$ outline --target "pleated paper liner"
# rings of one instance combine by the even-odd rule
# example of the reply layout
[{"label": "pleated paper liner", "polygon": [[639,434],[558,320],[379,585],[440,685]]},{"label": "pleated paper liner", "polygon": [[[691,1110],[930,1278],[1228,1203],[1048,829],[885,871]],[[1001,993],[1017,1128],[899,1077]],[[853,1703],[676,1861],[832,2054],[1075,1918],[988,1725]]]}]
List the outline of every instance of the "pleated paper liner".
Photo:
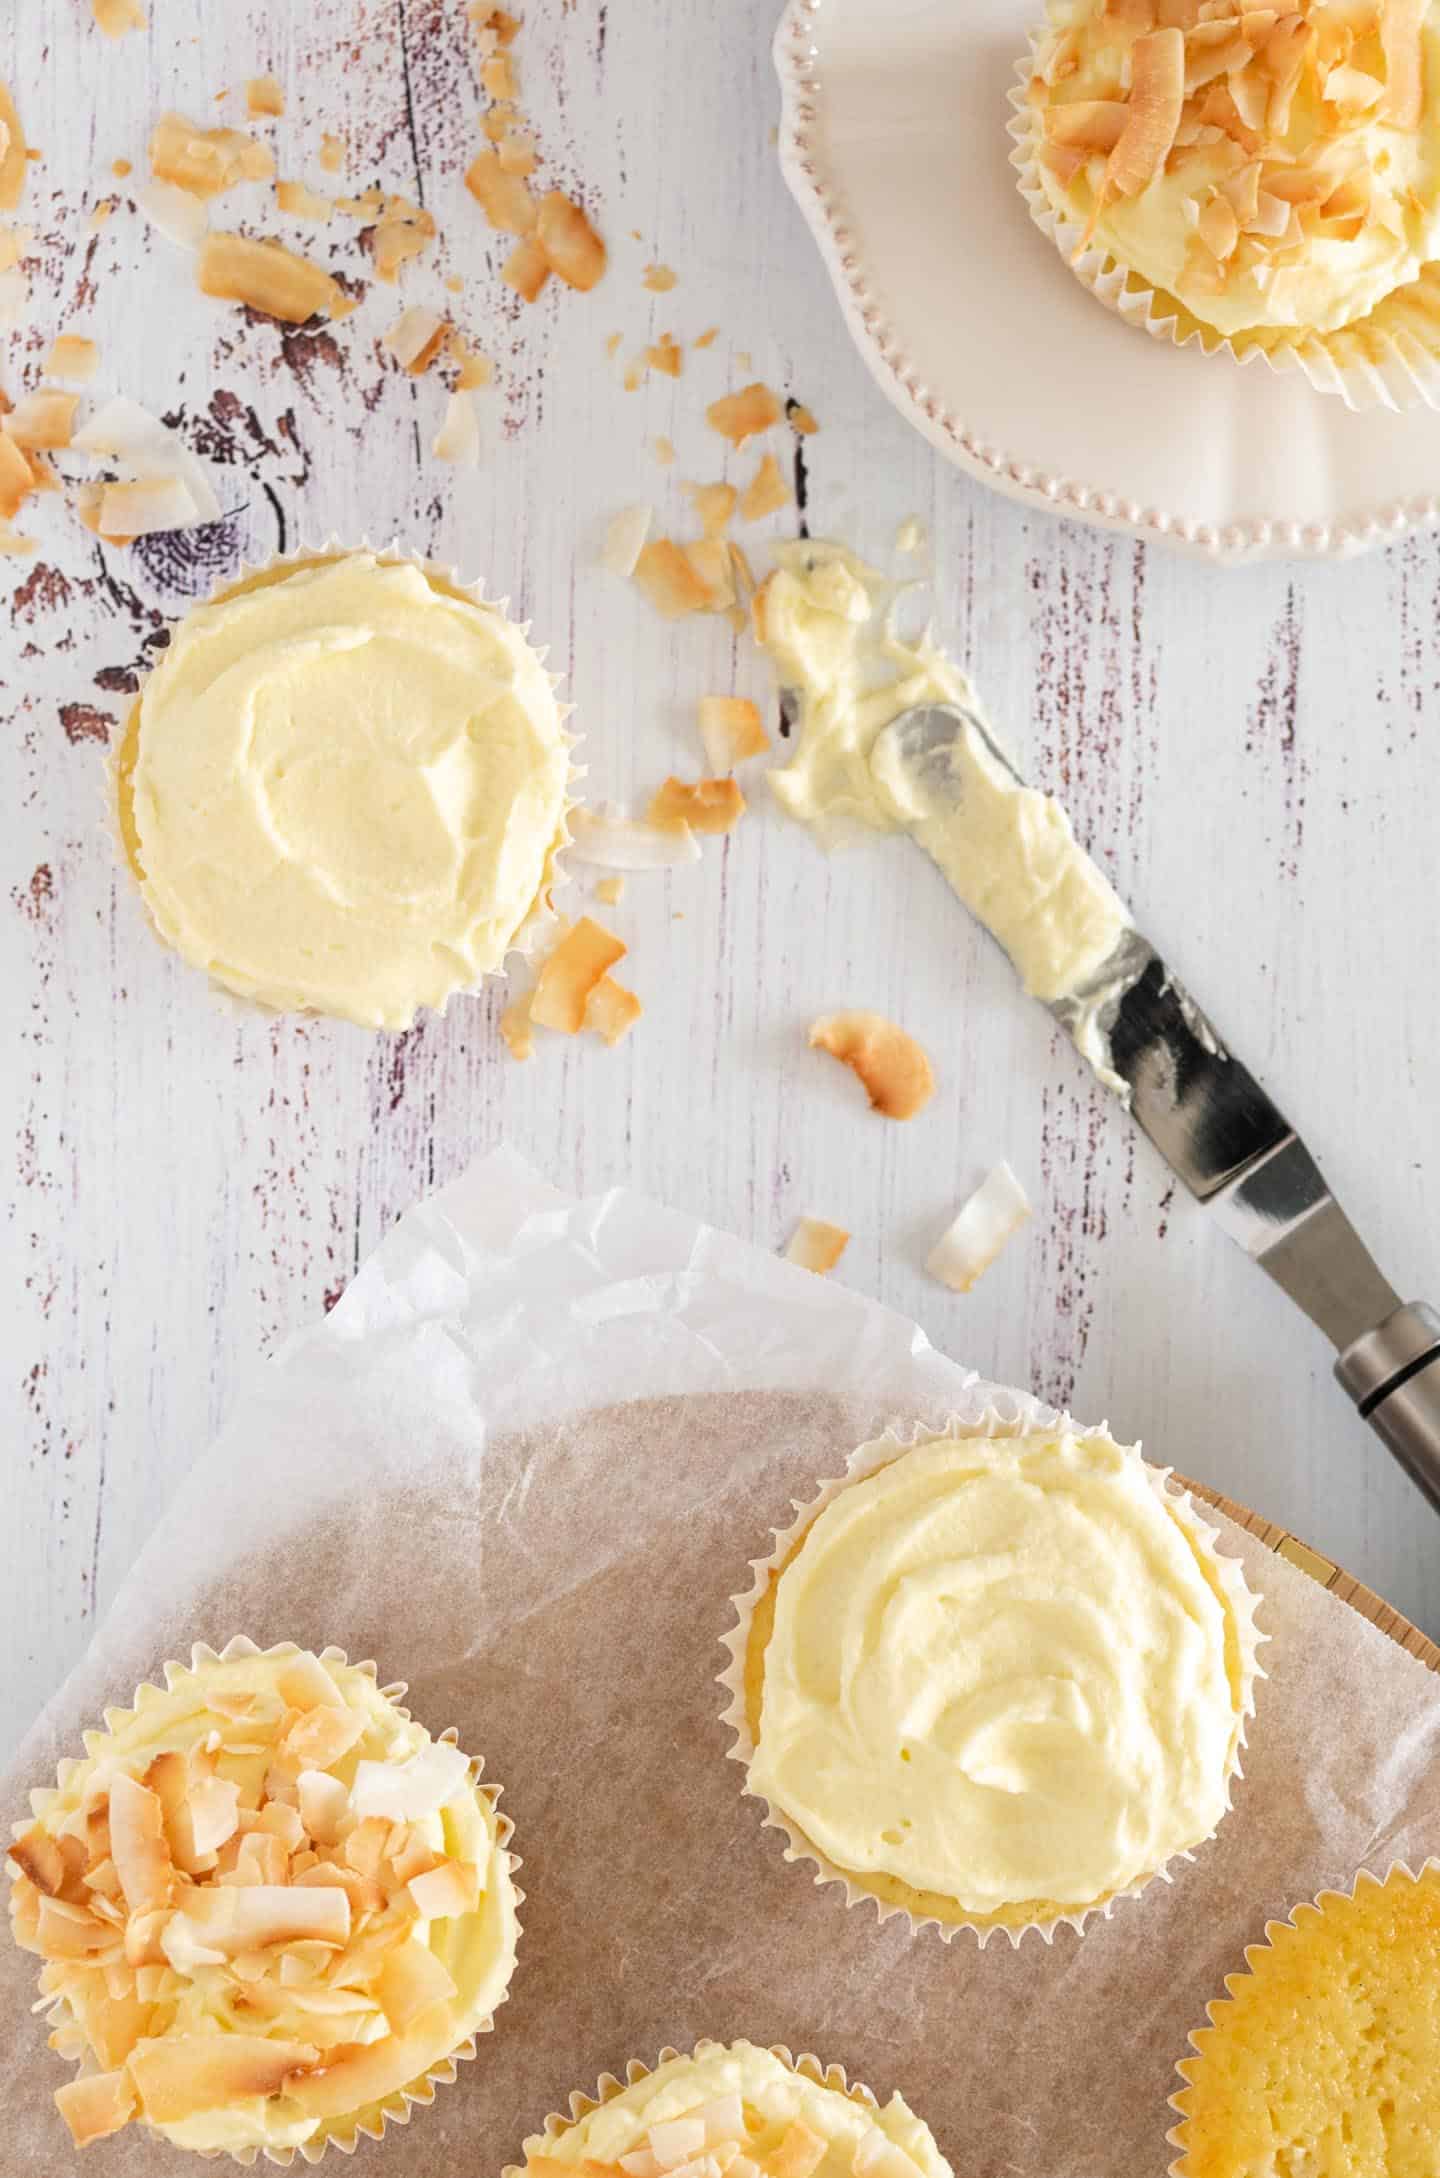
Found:
[{"label": "pleated paper liner", "polygon": [[[253,2146],[231,2151],[215,2149],[197,2151],[203,2160],[227,2159],[248,2168],[260,2159],[287,2169],[298,2155],[306,2164],[316,2164],[330,2147],[350,2155],[362,2139],[379,2141],[389,2125],[408,2125],[414,2109],[431,2105],[439,2087],[454,2082],[459,2063],[475,2058],[477,2037],[494,2031],[494,2010],[476,2023],[458,2045],[410,2082],[356,2111],[323,2121],[320,2134],[295,2146]],[[265,1650],[246,1637],[236,1636],[218,1652],[202,1642],[193,1645],[188,1666],[169,1661],[163,1666],[164,1689],[144,1681],[136,1690],[130,1707],[107,1707],[103,1719],[106,1731],[118,1730],[154,1701],[163,1700],[186,1674],[206,1666],[251,1657],[286,1657],[303,1653],[295,1643],[279,1643]],[[495,1820],[495,1851],[512,1879],[522,1860],[507,1850],[515,1826],[497,1807],[504,1787],[482,1781],[484,1758],[470,1757],[470,1776]],[[75,1757],[57,1763],[57,1789],[39,1787],[29,1794],[33,1816],[41,1819],[81,1764]],[[411,1713],[401,1705],[407,1688],[402,1681],[379,1687],[376,1663],[368,1660],[352,1667],[377,1684],[378,1691],[408,1721]],[[350,1668],[345,1651],[331,1645],[319,1652],[320,1661]],[[62,1995],[49,2015],[53,2026],[73,2019]],[[453,1726],[434,1736],[440,1743],[457,1744],[458,1731]],[[76,2070],[79,2077],[99,2069],[87,2053]],[[526,1894],[512,1883],[513,1904],[518,1910]],[[101,1736],[93,1732],[82,1735],[87,1747]],[[503,2004],[509,1992],[508,1980],[495,2005]],[[517,1919],[516,1938],[522,1933]]]},{"label": "pleated paper liner", "polygon": [[[378,548],[365,537],[349,545],[332,535],[321,542],[302,546],[259,563],[243,563],[238,574],[216,583],[201,604],[213,606],[239,594],[277,582],[305,568],[330,564],[357,552],[372,554],[381,564],[416,566],[439,591],[509,620],[509,600],[487,598],[483,581],[464,582],[455,568],[406,551],[397,538]],[[559,827],[548,849],[534,900],[508,943],[504,961],[473,984],[458,984],[436,1010],[443,1015],[454,996],[479,996],[489,984],[505,980],[511,956],[527,962],[536,959],[558,923],[552,894],[567,881],[563,854],[571,842],[570,819],[579,801],[578,788],[586,773],[574,758],[581,737],[562,730],[574,707],[559,703],[562,739],[569,761]],[[107,823],[114,848],[134,884],[134,894],[152,936],[169,951],[174,950],[156,924],[141,890],[143,869],[133,811],[133,774],[137,756],[143,686],[131,706],[122,732],[106,766]],[[274,1012],[262,1002],[211,980],[209,987],[218,1003],[244,1011]],[[528,644],[531,623],[510,623]],[[549,672],[550,687],[558,691],[564,676]],[[543,648],[534,653],[543,670],[548,651]]]},{"label": "pleated paper liner", "polygon": [[[524,2158],[551,2153],[556,2141],[576,2124],[679,2058],[699,2058],[729,2046],[708,2038],[696,2044],[692,2052],[681,2052],[669,2046],[662,2049],[652,2066],[634,2058],[627,2063],[624,2080],[611,2073],[602,2074],[593,2093],[575,2090],[569,2096],[569,2115],[552,2112],[545,2118],[541,2131],[523,2141]],[[794,2056],[785,2045],[770,2045],[767,2052],[799,2078],[841,2094],[863,2110],[878,2111],[876,2095],[863,2083],[850,2081],[843,2066],[824,2064],[810,2053]],[[525,2164],[507,2164],[500,2178],[524,2178]],[[578,2178],[583,2166],[576,2164]]]},{"label": "pleated paper liner", "polygon": [[1440,262],[1427,265],[1416,279],[1394,290],[1366,315],[1330,333],[1256,327],[1227,337],[1195,316],[1180,300],[1122,266],[1106,249],[1087,241],[1084,226],[1057,207],[1047,190],[1038,160],[1044,142],[1040,115],[1028,96],[1044,31],[1033,32],[1009,98],[1013,113],[1007,129],[1014,142],[1011,158],[1029,214],[1082,285],[1125,322],[1164,344],[1216,356],[1244,367],[1260,362],[1278,373],[1298,372],[1318,391],[1340,397],[1352,410],[1440,408]]},{"label": "pleated paper liner", "polygon": [[[777,1580],[821,1511],[852,1484],[896,1460],[920,1440],[937,1436],[1007,1438],[1062,1431],[1109,1440],[1107,1429],[1083,1429],[1063,1414],[1050,1423],[992,1410],[972,1423],[952,1419],[939,1431],[916,1425],[892,1429],[852,1454],[844,1474],[821,1484],[785,1531],[776,1530],[773,1551],[752,1563],[750,1589],[730,1599],[737,1623],[722,1639],[731,1659],[718,1681],[730,1697],[721,1719],[735,1734],[728,1756],[747,1770],[755,1752],[754,1730],[763,1679],[763,1650],[754,1644],[768,1633]],[[779,1829],[786,1839],[785,1859],[813,1863],[815,1885],[839,1884],[847,1905],[872,1904],[882,1922],[902,1913],[914,1929],[933,1927],[947,1943],[964,1929],[974,1934],[981,1948],[999,1932],[1015,1946],[1032,1929],[1049,1945],[1062,1925],[1082,1934],[1091,1917],[1109,1918],[1119,1900],[1138,1896],[1152,1880],[1172,1881],[1168,1864],[1101,1898],[1077,1907],[1040,1899],[990,1915],[968,1912],[959,1902],[937,1893],[921,1893],[886,1873],[858,1873],[833,1863],[782,1810],[749,1787],[744,1787],[765,1806],[764,1827]],[[1258,1645],[1266,1638],[1255,1625],[1256,1604],[1237,1561],[1223,1556],[1217,1548],[1220,1531],[1201,1517],[1186,1491],[1169,1488],[1170,1472],[1140,1462],[1147,1481],[1190,1540],[1207,1579],[1225,1606],[1238,1651],[1235,1661],[1240,1700],[1227,1780],[1226,1811],[1239,1776],[1247,1722],[1254,1713],[1255,1683],[1265,1676],[1257,1661]],[[1205,1840],[1172,1856],[1172,1861],[1189,1861]]]},{"label": "pleated paper liner", "polygon": [[[1165,2134],[1168,2144],[1179,2151],[1169,2166],[1167,2178],[1191,2178],[1189,2128],[1191,2115],[1190,2092],[1208,2062],[1208,2047],[1217,2032],[1223,2034],[1226,2020],[1245,1984],[1255,1978],[1257,1963],[1284,1949],[1312,1917],[1328,1918],[1338,1908],[1358,1899],[1364,1887],[1380,1892],[1400,1883],[1440,1891],[1440,1859],[1431,1857],[1417,1873],[1405,1861],[1392,1861],[1383,1876],[1362,1867],[1347,1891],[1327,1889],[1293,1907],[1285,1919],[1266,1922],[1262,1940],[1245,1948],[1242,1965],[1225,1977],[1223,1994],[1206,2005],[1206,2024],[1189,2035],[1190,2055],[1178,2061],[1176,2069],[1182,2084],[1168,2100],[1181,2120]],[[1302,2153],[1300,2161],[1285,2157],[1283,2170],[1309,2171],[1313,2164]],[[1298,2006],[1298,2029],[1303,2034],[1306,2008],[1303,1998]],[[1323,2003],[1326,1988],[1316,1985],[1317,2000]]]}]

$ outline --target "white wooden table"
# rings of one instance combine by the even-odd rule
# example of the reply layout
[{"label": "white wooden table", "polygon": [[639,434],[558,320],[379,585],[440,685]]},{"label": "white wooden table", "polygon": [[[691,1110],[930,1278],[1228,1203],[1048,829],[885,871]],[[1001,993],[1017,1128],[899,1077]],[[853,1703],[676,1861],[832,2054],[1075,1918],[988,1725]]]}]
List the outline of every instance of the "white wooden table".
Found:
[{"label": "white wooden table", "polygon": [[[104,349],[101,385],[182,417],[235,518],[214,536],[214,573],[298,539],[400,536],[507,591],[569,676],[595,792],[625,799],[695,761],[693,698],[766,687],[753,653],[718,623],[667,625],[594,565],[596,533],[618,503],[650,496],[679,525],[681,480],[722,473],[704,404],[754,374],[811,405],[823,429],[808,445],[811,524],[886,559],[899,520],[918,514],[933,536],[937,613],[1039,780],[1060,791],[1154,934],[1313,1141],[1338,1189],[1407,1294],[1440,1287],[1433,930],[1440,539],[1421,537],[1355,565],[1224,573],[1018,510],[947,469],[886,407],[855,356],[775,163],[769,41],[777,0],[531,0],[517,54],[551,178],[590,190],[613,250],[604,285],[520,308],[498,282],[502,251],[460,186],[479,111],[460,0],[239,0],[227,7],[149,0],[151,30],[105,46],[81,0],[4,10],[0,59],[33,142],[34,306],[0,379],[13,392],[62,325],[93,331]],[[1,977],[6,1131],[0,1535],[0,1754],[71,1662],[156,1513],[261,1356],[322,1309],[411,1200],[504,1137],[563,1185],[589,1191],[627,1180],[771,1247],[809,1210],[854,1230],[839,1276],[916,1316],[934,1341],[998,1378],[1031,1385],[1284,1522],[1440,1633],[1440,1527],[1331,1387],[1323,1344],[1173,1186],[919,857],[896,842],[828,862],[759,792],[735,837],[674,879],[633,880],[616,915],[647,1017],[621,1050],[552,1040],[523,1068],[500,1045],[498,990],[395,1038],[230,1009],[150,939],[106,836],[104,758],[148,638],[212,572],[98,546],[55,501],[41,510],[39,562],[4,562]],[[85,221],[117,155],[141,164],[149,120],[164,107],[232,114],[245,77],[271,67],[289,91],[279,168],[312,179],[323,128],[351,140],[348,182],[420,193],[440,221],[439,253],[407,276],[405,299],[448,305],[498,361],[479,473],[447,471],[428,455],[442,393],[385,369],[372,344],[396,307],[382,288],[332,337],[290,336],[198,297],[187,261],[122,202],[91,251]],[[851,1077],[804,1045],[812,1014],[843,1003],[884,1007],[927,1043],[943,1080],[935,1105],[907,1128],[870,1116]],[[959,1197],[1003,1154],[1036,1197],[1033,1227],[966,1300],[925,1278],[922,1257]],[[626,393],[605,341],[623,332],[621,360],[666,328],[686,340],[715,323],[720,337],[681,376]],[[266,230],[299,241],[258,187],[228,201]],[[680,273],[671,295],[641,285],[652,257]],[[319,245],[358,266],[352,224]],[[658,433],[679,449],[668,472],[650,450]]]}]

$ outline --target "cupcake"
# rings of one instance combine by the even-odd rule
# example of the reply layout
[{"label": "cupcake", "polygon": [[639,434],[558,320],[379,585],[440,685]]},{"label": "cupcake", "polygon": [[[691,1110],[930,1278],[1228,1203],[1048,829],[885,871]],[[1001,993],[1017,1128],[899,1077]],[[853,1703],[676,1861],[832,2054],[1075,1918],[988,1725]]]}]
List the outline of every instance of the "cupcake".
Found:
[{"label": "cupcake", "polygon": [[289,560],[245,579],[187,615],[144,685],[120,749],[117,774],[121,843],[157,933],[227,990],[274,1009],[326,1012],[371,1028],[401,1028],[497,971],[543,902],[565,831],[571,748],[551,679],[523,632],[498,609],[426,565],[362,551]]},{"label": "cupcake", "polygon": [[728,2046],[704,2041],[689,2057],[666,2051],[654,2070],[632,2062],[626,2086],[607,2076],[595,2097],[572,2096],[572,2121],[552,2115],[542,2133],[525,2142],[524,2178],[564,2178],[581,2169],[587,2178],[668,2178],[823,2178],[952,2178],[929,2129],[896,2093],[883,2109],[865,2086],[848,2082],[842,2069],[741,2040]]},{"label": "cupcake", "polygon": [[1022,186],[1034,214],[1085,284],[1113,307],[1165,340],[1226,347],[1240,359],[1260,350],[1356,400],[1416,397],[1432,365],[1415,325],[1426,317],[1428,291],[1415,285],[1440,250],[1440,7],[1423,0],[1290,0],[1279,8],[1244,8],[1210,0],[1052,0],[1047,26],[1035,38],[1013,124]]},{"label": "cupcake", "polygon": [[733,1755],[789,1840],[788,1858],[807,1857],[848,1892],[942,1929],[1046,1933],[1132,1892],[1213,1834],[1229,1804],[1256,1676],[1254,1606],[1237,1565],[1216,1555],[1215,1533],[1135,1450],[1063,1421],[1053,1428],[998,1423],[979,1435],[953,1425],[906,1445],[893,1436],[859,1448],[845,1480],[826,1485],[757,1571],[729,1641]]},{"label": "cupcake", "polygon": [[136,2121],[175,2147],[285,2162],[380,2133],[450,2077],[507,1993],[518,1937],[509,1823],[450,1734],[436,1740],[399,1705],[404,1687],[378,1688],[373,1665],[350,1666],[342,1654],[232,1642],[222,1654],[197,1646],[190,1667],[167,1666],[166,1687],[140,1686],[131,1710],[107,1710],[104,1730],[85,1734],[86,1758],[60,1765],[57,1789],[32,1793],[33,1822],[18,1827],[8,1853],[15,1941],[43,1958],[40,1988],[55,2048],[81,2070],[54,2098],[80,2147]]},{"label": "cupcake", "polygon": [[1289,1922],[1266,1925],[1266,1942],[1247,1950],[1245,1971],[1227,1978],[1225,1996],[1208,2007],[1209,2024],[1190,2037],[1195,2054],[1177,2067],[1187,2085],[1171,2099],[1182,2120],[1167,2137],[1179,2151],[1171,2178],[1259,2178],[1261,2173],[1344,2174],[1344,2178],[1433,2178],[1440,2154],[1440,1862],[1431,1860],[1418,1876],[1397,1863],[1384,1880],[1362,1871],[1350,1895],[1329,1892],[1295,1910]]}]

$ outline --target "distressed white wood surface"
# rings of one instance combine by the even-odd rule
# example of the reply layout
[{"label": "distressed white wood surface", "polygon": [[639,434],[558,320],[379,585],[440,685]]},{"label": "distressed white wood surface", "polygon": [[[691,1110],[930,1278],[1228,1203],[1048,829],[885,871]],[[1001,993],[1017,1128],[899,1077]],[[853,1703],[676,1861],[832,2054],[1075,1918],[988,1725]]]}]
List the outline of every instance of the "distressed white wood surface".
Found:
[{"label": "distressed white wood surface", "polygon": [[[551,177],[587,190],[614,250],[604,286],[521,310],[498,284],[499,248],[460,186],[479,111],[460,0],[150,0],[150,32],[105,46],[82,0],[4,10],[0,64],[41,151],[25,216],[41,231],[29,331],[10,338],[1,381],[12,391],[62,325],[94,331],[105,351],[102,385],[182,416],[235,515],[213,551],[217,572],[297,538],[400,536],[507,591],[569,676],[595,790],[623,798],[694,762],[692,698],[765,679],[718,625],[668,627],[594,566],[595,533],[617,503],[651,495],[679,517],[679,479],[721,473],[704,403],[754,373],[813,406],[809,519],[884,559],[899,519],[918,513],[934,536],[937,614],[1039,780],[1060,791],[1154,935],[1311,1138],[1335,1184],[1407,1294],[1440,1288],[1433,930],[1440,538],[1419,538],[1355,566],[1222,573],[1017,510],[947,469],[887,408],[857,361],[773,157],[772,0],[532,0],[518,54]],[[756,792],[754,814],[693,873],[632,884],[616,917],[648,1015],[622,1050],[551,1042],[524,1068],[503,1054],[495,992],[394,1039],[226,1008],[150,939],[105,835],[102,760],[145,640],[210,572],[99,548],[54,504],[42,510],[40,564],[5,563],[0,748],[5,1164],[0,1752],[71,1662],[174,1483],[232,1405],[256,1359],[317,1314],[406,1205],[504,1137],[563,1185],[586,1191],[627,1180],[771,1247],[809,1210],[854,1229],[840,1277],[908,1312],[957,1357],[1098,1417],[1329,1550],[1433,1634],[1440,1631],[1440,1527],[1333,1390],[1321,1341],[1173,1188],[920,858],[896,842],[828,862]],[[406,299],[449,304],[500,363],[480,473],[456,476],[427,455],[442,396],[385,370],[372,345],[396,304],[382,288],[331,339],[288,336],[199,298],[187,262],[123,203],[91,251],[84,222],[116,155],[141,162],[148,121],[168,104],[205,115],[219,90],[272,67],[290,92],[279,166],[314,180],[322,128],[352,139],[348,181],[422,193],[442,227],[439,255],[407,275]],[[849,1002],[891,1010],[930,1046],[943,1086],[929,1113],[903,1129],[869,1116],[851,1079],[803,1043],[813,1013]],[[1036,1196],[1034,1226],[967,1300],[927,1282],[919,1265],[958,1197],[1003,1154]],[[604,342],[722,329],[681,377],[626,394]],[[221,206],[298,241],[256,188]],[[652,255],[676,267],[681,285],[657,299],[639,281]],[[659,432],[680,450],[667,473],[647,449]],[[324,243],[358,266],[351,224]]]}]

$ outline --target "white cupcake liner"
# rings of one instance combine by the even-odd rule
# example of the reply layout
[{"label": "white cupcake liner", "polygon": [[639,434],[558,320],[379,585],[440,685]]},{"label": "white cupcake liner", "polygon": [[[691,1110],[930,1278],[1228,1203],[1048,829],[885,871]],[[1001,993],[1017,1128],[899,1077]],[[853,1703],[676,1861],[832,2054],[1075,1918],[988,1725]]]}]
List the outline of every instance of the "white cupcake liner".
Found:
[{"label": "white cupcake liner", "polygon": [[[661,2049],[653,2065],[634,2058],[627,2063],[624,2079],[608,2072],[601,2075],[593,2092],[572,2091],[568,2100],[569,2115],[550,2112],[538,2133],[527,2136],[521,2147],[526,2161],[534,2154],[545,2154],[563,2133],[666,2065],[681,2058],[700,2059],[715,2050],[730,2046],[708,2037],[696,2043],[690,2052],[667,2046]],[[769,2044],[767,2052],[800,2078],[839,2093],[863,2109],[879,2110],[878,2099],[867,2085],[849,2080],[844,2066],[826,2065],[812,2054],[793,2055],[788,2046]],[[500,2178],[523,2178],[525,2163],[504,2165]],[[581,2178],[581,2166],[576,2164],[577,2178]]]},{"label": "white cupcake liner", "polygon": [[[491,2012],[475,2025],[459,2045],[414,2080],[358,2112],[328,2122],[321,2134],[298,2145],[188,2151],[208,2161],[227,2159],[249,2169],[259,2159],[289,2169],[297,2156],[307,2164],[318,2163],[329,2148],[351,2155],[362,2139],[381,2140],[388,2125],[408,2125],[413,2109],[432,2104],[438,2087],[455,2081],[458,2064],[475,2058],[477,2037],[494,2031],[494,2012],[509,1996],[509,1980]],[[246,1636],[234,1636],[218,1651],[204,1643],[193,1644],[188,1666],[170,1660],[163,1666],[164,1688],[145,1680],[137,1687],[130,1707],[108,1707],[101,1713],[107,1733],[119,1730],[153,1701],[164,1699],[181,1677],[209,1665],[252,1657],[284,1657],[303,1653],[298,1643],[282,1642],[263,1649]],[[495,1815],[496,1847],[512,1877],[523,1864],[519,1856],[507,1850],[515,1829],[512,1820],[498,1808],[504,1788],[497,1783],[483,1783],[484,1758],[470,1757],[470,1778]],[[401,1681],[379,1687],[377,1665],[368,1659],[350,1668],[346,1652],[332,1645],[318,1652],[320,1661],[354,1669],[377,1683],[378,1691],[407,1722],[412,1713],[401,1704],[408,1687]],[[34,1819],[43,1819],[81,1765],[80,1758],[63,1758],[56,1764],[57,1788],[35,1788],[28,1794]],[[64,1995],[36,2006],[56,2025],[72,2018]],[[92,1730],[81,1734],[89,1757],[99,1753],[102,1735]],[[98,2069],[87,2050],[74,2076],[84,2076]],[[435,1736],[441,1743],[458,1744],[458,1730],[452,1726]],[[512,1892],[517,1910],[526,1896],[517,1884]],[[11,1827],[17,1837],[29,1826],[19,1822]],[[522,1931],[517,1918],[517,1942]]]},{"label": "white cupcake liner", "polygon": [[[1297,1915],[1314,1913],[1323,1917],[1331,1903],[1352,1901],[1363,1885],[1382,1890],[1398,1879],[1417,1885],[1431,1871],[1440,1877],[1440,1858],[1430,1856],[1416,1872],[1406,1861],[1392,1860],[1383,1876],[1363,1867],[1358,1871],[1348,1890],[1326,1888],[1311,1900],[1298,1902],[1284,1919],[1266,1921],[1262,1940],[1244,1948],[1244,1966],[1224,1978],[1225,1994],[1206,2005],[1206,2025],[1213,2028],[1221,2023],[1216,2014],[1223,2014],[1233,2000],[1236,1986],[1251,1976],[1256,1958],[1275,1948],[1275,1938],[1298,1927]],[[1204,2027],[1192,2031],[1187,2039],[1194,2055],[1180,2059],[1175,2067],[1183,2085],[1168,2098],[1170,2107],[1179,2113],[1180,2122],[1166,2132],[1166,2143],[1179,2151],[1167,2168],[1167,2178],[1188,2178],[1185,2167],[1188,2154],[1184,2138],[1187,2120],[1181,2099],[1205,2060],[1204,2046],[1196,2039]]]},{"label": "white cupcake liner", "polygon": [[[822,1511],[851,1485],[886,1466],[925,1439],[1011,1438],[1054,1431],[1110,1440],[1107,1425],[1084,1429],[1065,1414],[1040,1420],[1025,1412],[1005,1413],[992,1407],[974,1420],[952,1417],[938,1429],[922,1424],[892,1425],[879,1438],[852,1453],[843,1475],[823,1482],[809,1501],[792,1500],[797,1516],[787,1529],[774,1531],[774,1548],[767,1556],[751,1561],[751,1587],[731,1599],[737,1623],[721,1640],[731,1659],[717,1680],[730,1697],[721,1719],[735,1734],[727,1756],[747,1770],[745,1791],[765,1808],[763,1827],[778,1829],[787,1840],[783,1858],[815,1865],[814,1885],[839,1884],[847,1906],[872,1904],[881,1924],[899,1914],[916,1930],[931,1927],[948,1943],[963,1930],[974,1934],[981,1949],[998,1933],[1007,1935],[1014,1949],[1031,1930],[1050,1945],[1062,1925],[1082,1934],[1092,1917],[1109,1918],[1120,1899],[1137,1897],[1152,1880],[1174,1881],[1170,1870],[1177,1861],[1191,1861],[1208,1837],[1101,1901],[1044,1918],[1014,1922],[966,1913],[957,1903],[954,1917],[912,1913],[907,1907],[879,1895],[863,1878],[831,1861],[780,1808],[750,1786],[747,1774],[755,1752],[746,1699],[745,1669],[755,1612],[794,1548]],[[1258,1662],[1258,1646],[1267,1638],[1255,1624],[1259,1599],[1247,1586],[1239,1561],[1219,1554],[1220,1530],[1202,1516],[1188,1492],[1169,1488],[1172,1471],[1140,1462],[1148,1483],[1204,1554],[1233,1618],[1240,1650],[1241,1705],[1229,1764],[1224,1814],[1231,1808],[1234,1782],[1243,1775],[1240,1756],[1246,1742],[1246,1722],[1254,1714],[1256,1682],[1266,1676]]]},{"label": "white cupcake liner", "polygon": [[1121,265],[1106,249],[1087,242],[1083,225],[1056,206],[1047,189],[1038,160],[1044,142],[1040,114],[1028,96],[1042,45],[1050,34],[1048,26],[1032,32],[1008,99],[1013,110],[1008,127],[1019,188],[1034,222],[1051,241],[1078,281],[1128,324],[1173,347],[1224,357],[1243,367],[1261,360],[1278,374],[1298,371],[1317,391],[1340,397],[1351,410],[1440,408],[1440,263],[1427,266],[1418,278],[1385,297],[1368,315],[1327,335],[1266,328],[1227,337],[1190,312],[1185,305]]},{"label": "white cupcake liner", "polygon": [[[569,822],[579,802],[578,789],[587,772],[574,758],[582,737],[564,730],[574,705],[558,702],[562,744],[568,757],[565,798],[556,835],[549,848],[534,901],[510,940],[501,963],[473,983],[457,985],[438,1008],[416,1007],[416,1018],[427,1012],[443,1017],[456,997],[480,997],[489,986],[507,980],[514,962],[534,963],[560,922],[553,905],[553,892],[571,881],[563,856],[573,840]],[[378,547],[366,536],[347,544],[332,532],[321,542],[303,544],[256,562],[242,561],[238,570],[213,583],[207,598],[190,600],[176,624],[202,605],[215,605],[262,577],[360,553],[372,554],[382,565],[411,565],[461,596],[509,620],[509,599],[487,597],[483,578],[466,583],[454,567],[406,550],[397,537]],[[150,937],[176,958],[182,958],[154,922],[141,889],[136,860],[126,839],[123,816],[125,759],[131,750],[144,689],[144,682],[127,710],[113,746],[104,752],[106,828]],[[208,979],[208,989],[216,1005],[228,1013],[302,1019],[346,1019],[318,1008],[275,1009]],[[361,1034],[386,1035],[406,1032],[351,1023]],[[532,622],[509,622],[528,644]],[[549,646],[530,646],[543,670]],[[559,691],[565,675],[547,673],[552,689]],[[146,672],[153,672],[166,655],[162,650]]]}]

